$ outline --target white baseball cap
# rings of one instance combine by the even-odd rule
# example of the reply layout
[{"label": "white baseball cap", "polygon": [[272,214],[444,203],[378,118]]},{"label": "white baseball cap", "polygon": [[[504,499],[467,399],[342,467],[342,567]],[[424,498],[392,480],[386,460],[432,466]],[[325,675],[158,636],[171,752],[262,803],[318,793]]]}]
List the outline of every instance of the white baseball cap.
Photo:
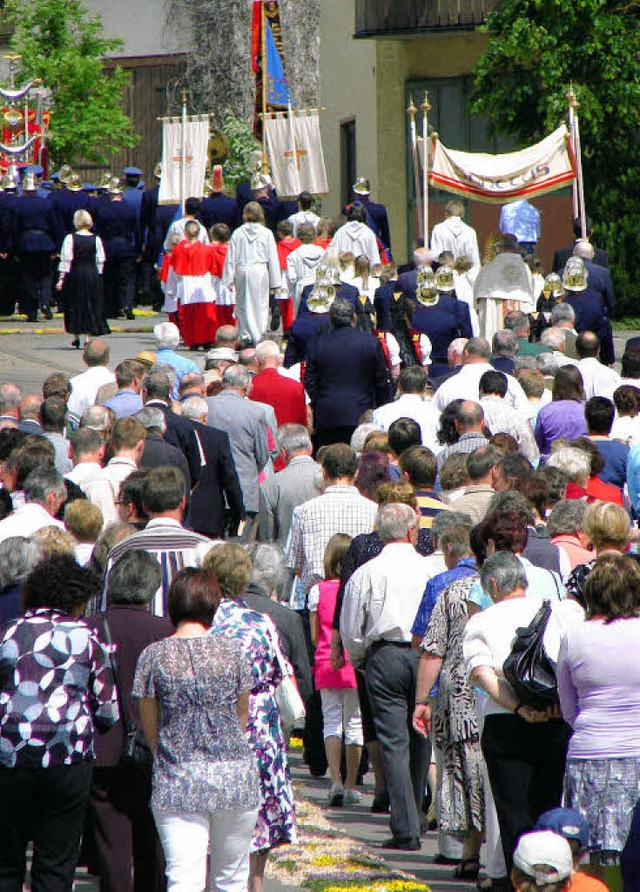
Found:
[{"label": "white baseball cap", "polygon": [[570,846],[566,839],[550,831],[536,831],[522,835],[514,852],[513,861],[514,865],[528,876],[535,880],[536,884],[543,885],[563,880],[570,877],[573,872],[573,860]]}]

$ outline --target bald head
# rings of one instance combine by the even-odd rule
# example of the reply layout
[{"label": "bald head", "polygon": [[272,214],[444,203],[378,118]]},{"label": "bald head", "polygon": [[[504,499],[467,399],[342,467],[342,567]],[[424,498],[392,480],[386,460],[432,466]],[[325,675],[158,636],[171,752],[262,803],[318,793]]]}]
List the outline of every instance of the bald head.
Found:
[{"label": "bald head", "polygon": [[482,407],[478,403],[471,401],[463,401],[460,405],[457,411],[455,421],[456,430],[459,434],[475,432],[483,433],[484,415]]},{"label": "bald head", "polygon": [[573,252],[574,256],[580,257],[582,260],[592,261],[595,254],[595,249],[591,243],[586,239],[580,239],[575,242]]},{"label": "bald head", "polygon": [[594,332],[586,331],[579,334],[575,344],[576,352],[579,359],[590,358],[597,358],[600,350],[600,339]]}]

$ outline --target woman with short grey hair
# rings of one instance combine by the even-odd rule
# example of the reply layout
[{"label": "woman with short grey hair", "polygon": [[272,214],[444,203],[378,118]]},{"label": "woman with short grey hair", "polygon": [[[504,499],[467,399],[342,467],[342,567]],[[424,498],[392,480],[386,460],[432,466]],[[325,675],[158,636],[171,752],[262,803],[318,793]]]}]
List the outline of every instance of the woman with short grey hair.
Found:
[{"label": "woman with short grey hair", "polygon": [[22,613],[20,601],[20,594],[21,584],[33,568],[44,556],[41,546],[32,539],[18,536],[6,539],[0,543],[0,625],[17,618]]},{"label": "woman with short grey hair", "polygon": [[[568,725],[561,720],[558,706],[542,711],[522,703],[503,676],[503,665],[511,651],[518,629],[529,626],[544,602],[533,594],[527,595],[527,576],[517,556],[502,550],[489,556],[480,570],[481,585],[493,602],[491,606],[470,618],[464,630],[463,652],[469,679],[488,694],[484,708],[484,724],[481,743],[496,807],[507,872],[511,870],[513,852],[519,836],[533,825],[542,812],[560,805],[567,748],[570,732]],[[561,638],[566,629],[583,621],[585,613],[575,601],[550,601],[551,612],[544,635],[545,651],[553,664],[557,662]]]},{"label": "woman with short grey hair", "polygon": [[270,616],[277,628],[285,654],[292,664],[302,698],[306,701],[314,694],[308,652],[305,640],[303,622],[298,613],[278,603],[278,591],[288,578],[287,570],[282,549],[272,543],[251,543],[244,547],[252,559],[251,579],[243,598],[252,609]]},{"label": "woman with short grey hair", "polygon": [[585,517],[587,510],[586,503],[578,499],[562,499],[554,506],[547,520],[547,527],[551,544],[556,545],[564,551],[570,563],[572,571],[576,566],[590,562],[594,556],[590,547],[591,543],[588,536],[584,530]]}]

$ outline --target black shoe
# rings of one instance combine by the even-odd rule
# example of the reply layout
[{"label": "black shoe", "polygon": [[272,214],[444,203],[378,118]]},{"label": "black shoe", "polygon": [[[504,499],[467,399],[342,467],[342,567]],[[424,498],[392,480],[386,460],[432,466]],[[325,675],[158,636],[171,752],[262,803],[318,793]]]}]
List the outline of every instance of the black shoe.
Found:
[{"label": "black shoe", "polygon": [[460,864],[460,859],[450,858],[441,854],[436,854],[432,860],[432,864],[452,866],[456,866]]},{"label": "black shoe", "polygon": [[50,307],[43,307],[41,312],[44,319],[50,320],[53,319],[53,315],[51,310]]},{"label": "black shoe", "polygon": [[80,349],[80,338],[78,337],[71,342],[71,346],[75,348],[76,349]]},{"label": "black shoe", "polygon": [[383,791],[376,795],[371,806],[370,811],[373,814],[385,814],[389,812],[389,797],[387,791]]},{"label": "black shoe", "polygon": [[407,837],[395,837],[395,836],[386,840],[381,844],[381,848],[408,851],[420,851],[421,845],[419,838]]},{"label": "black shoe", "polygon": [[31,313],[27,315],[27,322],[32,323],[36,322],[37,320],[37,313]]},{"label": "black shoe", "polygon": [[135,320],[135,316],[133,310],[130,308],[126,308],[124,312],[127,320],[131,321]]}]

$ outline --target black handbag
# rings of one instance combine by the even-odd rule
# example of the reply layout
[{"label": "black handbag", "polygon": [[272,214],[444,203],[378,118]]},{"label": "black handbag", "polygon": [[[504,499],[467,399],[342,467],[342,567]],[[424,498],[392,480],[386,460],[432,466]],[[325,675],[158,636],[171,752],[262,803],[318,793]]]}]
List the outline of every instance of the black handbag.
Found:
[{"label": "black handbag", "polygon": [[152,765],[153,755],[148,745],[143,731],[135,726],[129,718],[122,696],[122,689],[109,626],[105,614],[102,618],[104,631],[108,646],[109,657],[116,686],[116,690],[124,736],[119,764],[125,766]]},{"label": "black handbag", "polygon": [[545,601],[528,627],[518,628],[511,652],[503,664],[503,675],[522,704],[538,709],[543,710],[558,703],[557,683],[555,670],[544,648],[543,638],[551,612],[551,601]]}]

